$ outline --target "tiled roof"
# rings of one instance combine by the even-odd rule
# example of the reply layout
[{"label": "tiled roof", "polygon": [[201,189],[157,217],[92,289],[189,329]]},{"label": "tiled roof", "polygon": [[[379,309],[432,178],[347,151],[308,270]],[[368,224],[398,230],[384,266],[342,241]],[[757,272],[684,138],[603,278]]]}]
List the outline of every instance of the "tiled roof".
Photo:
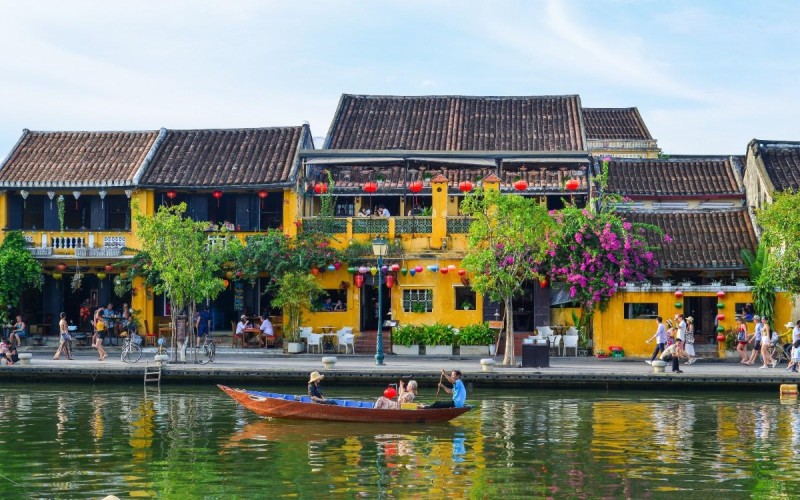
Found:
[{"label": "tiled roof", "polygon": [[132,185],[137,174],[158,137],[158,131],[110,132],[41,132],[24,130],[22,137],[0,169],[0,186],[121,186]]},{"label": "tiled roof", "polygon": [[632,197],[743,197],[744,193],[734,172],[735,168],[730,157],[702,157],[686,156],[666,159],[611,159],[609,163],[607,191]]},{"label": "tiled roof", "polygon": [[653,140],[636,106],[631,108],[583,108],[584,125],[587,139],[610,140]]},{"label": "tiled roof", "polygon": [[661,268],[673,270],[690,269],[696,270],[709,269],[746,269],[745,265],[741,258],[741,250],[746,249],[754,253],[757,246],[756,236],[746,209],[734,210],[661,212],[663,211],[641,211],[619,212],[630,221],[655,225],[662,229],[673,241],[667,243],[663,242],[660,237],[652,233],[648,233],[648,240],[652,245],[661,247],[655,254]]},{"label": "tiled roof", "polygon": [[344,94],[330,128],[325,148],[329,149],[463,151],[582,151],[586,149],[581,124],[580,96],[504,97],[427,96],[410,97],[396,96],[369,96]]},{"label": "tiled roof", "polygon": [[766,172],[776,191],[783,191],[792,189],[796,191],[800,189],[800,142],[760,141],[756,140],[757,146],[757,154],[761,156]]},{"label": "tiled roof", "polygon": [[310,133],[307,126],[247,129],[191,130],[168,130],[154,158],[144,170],[140,183],[149,186],[211,187],[224,186],[246,186],[251,187],[287,183],[295,173],[298,148],[304,147],[303,141],[310,140]]}]

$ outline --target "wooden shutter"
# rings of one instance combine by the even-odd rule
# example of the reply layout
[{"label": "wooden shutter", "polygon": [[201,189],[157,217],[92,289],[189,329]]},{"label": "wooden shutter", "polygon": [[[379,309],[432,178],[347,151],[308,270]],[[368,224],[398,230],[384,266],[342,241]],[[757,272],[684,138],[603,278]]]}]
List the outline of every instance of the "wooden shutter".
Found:
[{"label": "wooden shutter", "polygon": [[107,226],[106,221],[104,206],[105,205],[99,197],[92,197],[90,201],[90,222],[89,227],[93,230],[105,230]]}]

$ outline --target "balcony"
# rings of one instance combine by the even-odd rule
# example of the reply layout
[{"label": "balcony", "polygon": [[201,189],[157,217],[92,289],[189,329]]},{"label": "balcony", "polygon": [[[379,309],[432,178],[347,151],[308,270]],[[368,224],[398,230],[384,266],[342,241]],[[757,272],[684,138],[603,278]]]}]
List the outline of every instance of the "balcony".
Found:
[{"label": "balcony", "polygon": [[34,233],[26,233],[25,238],[29,245],[28,249],[35,258],[65,257],[86,258],[104,258],[119,257],[123,255],[123,248],[126,247],[127,237],[116,233],[112,235],[92,232],[71,232],[57,233],[38,232]]}]

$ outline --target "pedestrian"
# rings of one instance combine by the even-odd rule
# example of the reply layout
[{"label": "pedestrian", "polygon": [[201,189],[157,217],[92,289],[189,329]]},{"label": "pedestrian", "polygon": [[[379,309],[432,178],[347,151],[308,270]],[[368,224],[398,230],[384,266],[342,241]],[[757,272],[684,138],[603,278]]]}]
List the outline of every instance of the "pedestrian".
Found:
[{"label": "pedestrian", "polygon": [[762,369],[770,367],[773,368],[777,365],[777,361],[772,358],[769,351],[771,346],[771,341],[772,337],[771,333],[771,329],[768,322],[768,318],[765,316],[761,318],[762,327],[761,346],[761,354],[763,365],[758,369]]},{"label": "pedestrian", "polygon": [[96,314],[95,325],[95,333],[93,347],[98,350],[99,361],[104,361],[107,356],[106,352],[103,348],[103,342],[106,336],[106,326],[104,318],[103,309],[99,309]]},{"label": "pedestrian", "polygon": [[748,364],[747,359],[747,350],[748,338],[747,330],[744,318],[737,318],[737,351],[740,356],[740,363],[744,364]]},{"label": "pedestrian", "polygon": [[693,321],[693,317],[690,316],[686,318],[686,327],[684,349],[687,354],[688,358],[687,364],[692,365],[697,359],[694,347],[694,333],[695,329]]},{"label": "pedestrian", "polygon": [[749,340],[748,342],[754,342],[754,348],[749,359],[748,360],[747,365],[753,365],[756,359],[760,352],[761,346],[762,332],[763,326],[760,320],[760,315],[754,315],[753,319],[755,323],[754,332],[753,336]]},{"label": "pedestrian", "polygon": [[664,351],[667,340],[667,334],[665,325],[663,324],[663,320],[661,316],[656,317],[657,325],[657,329],[654,335],[650,338],[646,340],[647,345],[655,339],[656,341],[656,346],[650,359],[645,361],[648,364],[652,364],[658,355]]},{"label": "pedestrian", "polygon": [[675,317],[675,323],[677,327],[676,336],[675,335],[676,340],[679,340],[685,344],[686,340],[687,323],[684,318],[682,314],[678,313]]},{"label": "pedestrian", "polygon": [[800,339],[795,341],[791,350],[791,359],[787,367],[787,371],[790,371],[796,373],[798,372],[797,367],[800,362]]},{"label": "pedestrian", "polygon": [[69,347],[68,342],[71,341],[71,336],[68,329],[68,325],[65,312],[60,312],[59,329],[59,346],[53,358],[54,360],[58,360],[63,353],[70,361],[72,358],[71,354],[68,348]]},{"label": "pedestrian", "polygon": [[686,357],[686,353],[683,349],[683,343],[680,339],[676,339],[673,345],[667,347],[661,355],[660,359],[663,361],[671,361],[672,365],[672,373],[683,373],[679,366],[679,357]]}]

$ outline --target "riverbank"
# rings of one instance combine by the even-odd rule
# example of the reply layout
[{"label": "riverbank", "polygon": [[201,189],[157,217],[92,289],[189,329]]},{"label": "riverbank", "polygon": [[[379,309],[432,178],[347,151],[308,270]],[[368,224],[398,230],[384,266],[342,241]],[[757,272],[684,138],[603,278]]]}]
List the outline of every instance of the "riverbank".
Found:
[{"label": "riverbank", "polygon": [[[758,369],[759,365],[745,366],[733,360],[703,360],[691,365],[680,365],[684,373],[672,374],[668,365],[666,374],[654,374],[652,368],[641,360],[628,358],[550,357],[550,368],[501,367],[499,357],[493,372],[482,372],[480,363],[481,357],[421,357],[387,356],[383,366],[376,366],[373,355],[336,355],[338,361],[333,369],[324,369],[319,354],[286,355],[279,350],[219,348],[216,361],[208,365],[173,363],[163,365],[161,384],[222,383],[233,386],[257,387],[272,384],[306,384],[309,372],[318,371],[326,375],[326,384],[367,385],[384,385],[401,377],[412,376],[423,386],[437,384],[442,368],[462,370],[466,384],[478,387],[644,389],[707,390],[777,390],[781,383],[800,383],[798,374],[787,372],[783,363],[774,369]],[[153,365],[154,348],[145,349],[141,360],[135,364],[121,363],[118,348],[110,347],[108,358],[100,363],[93,350],[78,350],[74,360],[52,360],[53,348],[27,348],[25,352],[34,354],[30,365],[0,366],[0,376],[6,381],[40,382],[143,383],[145,364]]]}]

